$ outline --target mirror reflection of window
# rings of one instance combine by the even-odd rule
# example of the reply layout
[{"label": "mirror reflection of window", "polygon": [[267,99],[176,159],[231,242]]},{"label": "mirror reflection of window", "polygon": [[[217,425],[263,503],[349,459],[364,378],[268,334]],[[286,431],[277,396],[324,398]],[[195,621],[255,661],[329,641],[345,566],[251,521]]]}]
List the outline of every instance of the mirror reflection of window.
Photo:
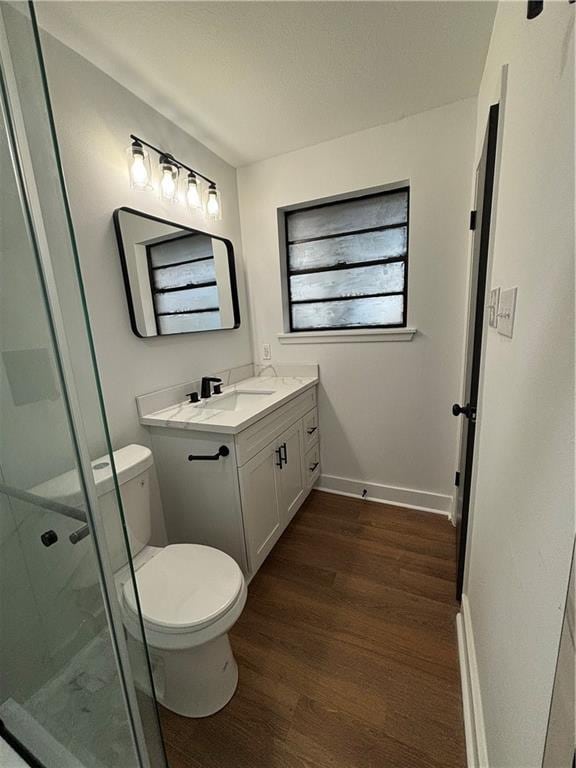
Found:
[{"label": "mirror reflection of window", "polygon": [[114,212],[114,222],[123,271],[132,328],[135,334],[142,338],[192,332],[236,329],[240,324],[240,317],[232,243],[227,239],[198,231],[127,208],[120,208]]},{"label": "mirror reflection of window", "polygon": [[156,243],[147,247],[155,316],[159,334],[165,334],[205,330],[212,330],[222,327],[212,239],[204,234],[193,233],[179,236]]}]

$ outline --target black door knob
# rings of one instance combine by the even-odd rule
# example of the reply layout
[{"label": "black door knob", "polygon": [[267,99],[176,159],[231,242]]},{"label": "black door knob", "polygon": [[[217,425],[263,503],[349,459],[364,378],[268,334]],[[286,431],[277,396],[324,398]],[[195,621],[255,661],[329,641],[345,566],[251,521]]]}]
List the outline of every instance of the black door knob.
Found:
[{"label": "black door knob", "polygon": [[452,414],[455,416],[464,415],[467,419],[474,418],[475,410],[469,403],[464,406],[460,406],[459,404],[454,404],[452,407]]}]

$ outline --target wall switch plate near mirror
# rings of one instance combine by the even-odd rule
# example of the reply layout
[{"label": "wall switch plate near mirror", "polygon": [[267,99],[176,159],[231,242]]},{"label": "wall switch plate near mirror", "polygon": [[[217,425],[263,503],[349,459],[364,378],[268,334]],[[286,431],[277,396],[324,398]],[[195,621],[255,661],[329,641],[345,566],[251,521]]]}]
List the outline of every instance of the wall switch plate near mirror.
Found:
[{"label": "wall switch plate near mirror", "polygon": [[500,296],[499,306],[497,314],[498,321],[497,326],[498,333],[504,336],[512,338],[513,334],[515,313],[517,296],[517,287],[501,291]]},{"label": "wall switch plate near mirror", "polygon": [[203,331],[227,330],[240,327],[240,318],[233,246],[229,240],[171,222],[128,208],[119,208],[114,213],[114,223],[126,289],[132,329],[136,335],[142,338]]}]

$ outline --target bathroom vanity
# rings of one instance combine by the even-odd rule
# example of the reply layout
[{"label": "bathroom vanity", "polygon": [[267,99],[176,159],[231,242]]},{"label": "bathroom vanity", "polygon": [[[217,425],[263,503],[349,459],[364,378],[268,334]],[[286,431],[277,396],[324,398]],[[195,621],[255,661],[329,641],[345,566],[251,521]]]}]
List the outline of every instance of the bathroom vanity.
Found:
[{"label": "bathroom vanity", "polygon": [[222,393],[197,403],[182,402],[182,388],[173,392],[181,401],[152,412],[147,412],[154,395],[139,397],[140,422],[150,428],[170,543],[192,542],[210,545],[228,553],[239,563],[248,579],[255,574],[305,499],[320,474],[319,431],[317,404],[317,366],[307,366],[309,376],[261,376],[248,378],[222,389]]}]

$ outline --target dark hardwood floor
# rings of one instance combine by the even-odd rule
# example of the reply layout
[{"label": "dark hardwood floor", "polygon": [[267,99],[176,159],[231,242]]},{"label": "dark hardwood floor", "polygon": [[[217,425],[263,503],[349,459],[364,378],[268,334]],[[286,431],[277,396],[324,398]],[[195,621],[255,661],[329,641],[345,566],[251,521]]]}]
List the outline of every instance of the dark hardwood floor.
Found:
[{"label": "dark hardwood floor", "polygon": [[161,717],[171,768],[463,768],[466,764],[455,621],[455,536],[453,527],[444,517],[314,491],[251,583],[246,608],[230,635],[240,672],[239,688],[229,705],[212,717],[192,721],[161,709]]}]

